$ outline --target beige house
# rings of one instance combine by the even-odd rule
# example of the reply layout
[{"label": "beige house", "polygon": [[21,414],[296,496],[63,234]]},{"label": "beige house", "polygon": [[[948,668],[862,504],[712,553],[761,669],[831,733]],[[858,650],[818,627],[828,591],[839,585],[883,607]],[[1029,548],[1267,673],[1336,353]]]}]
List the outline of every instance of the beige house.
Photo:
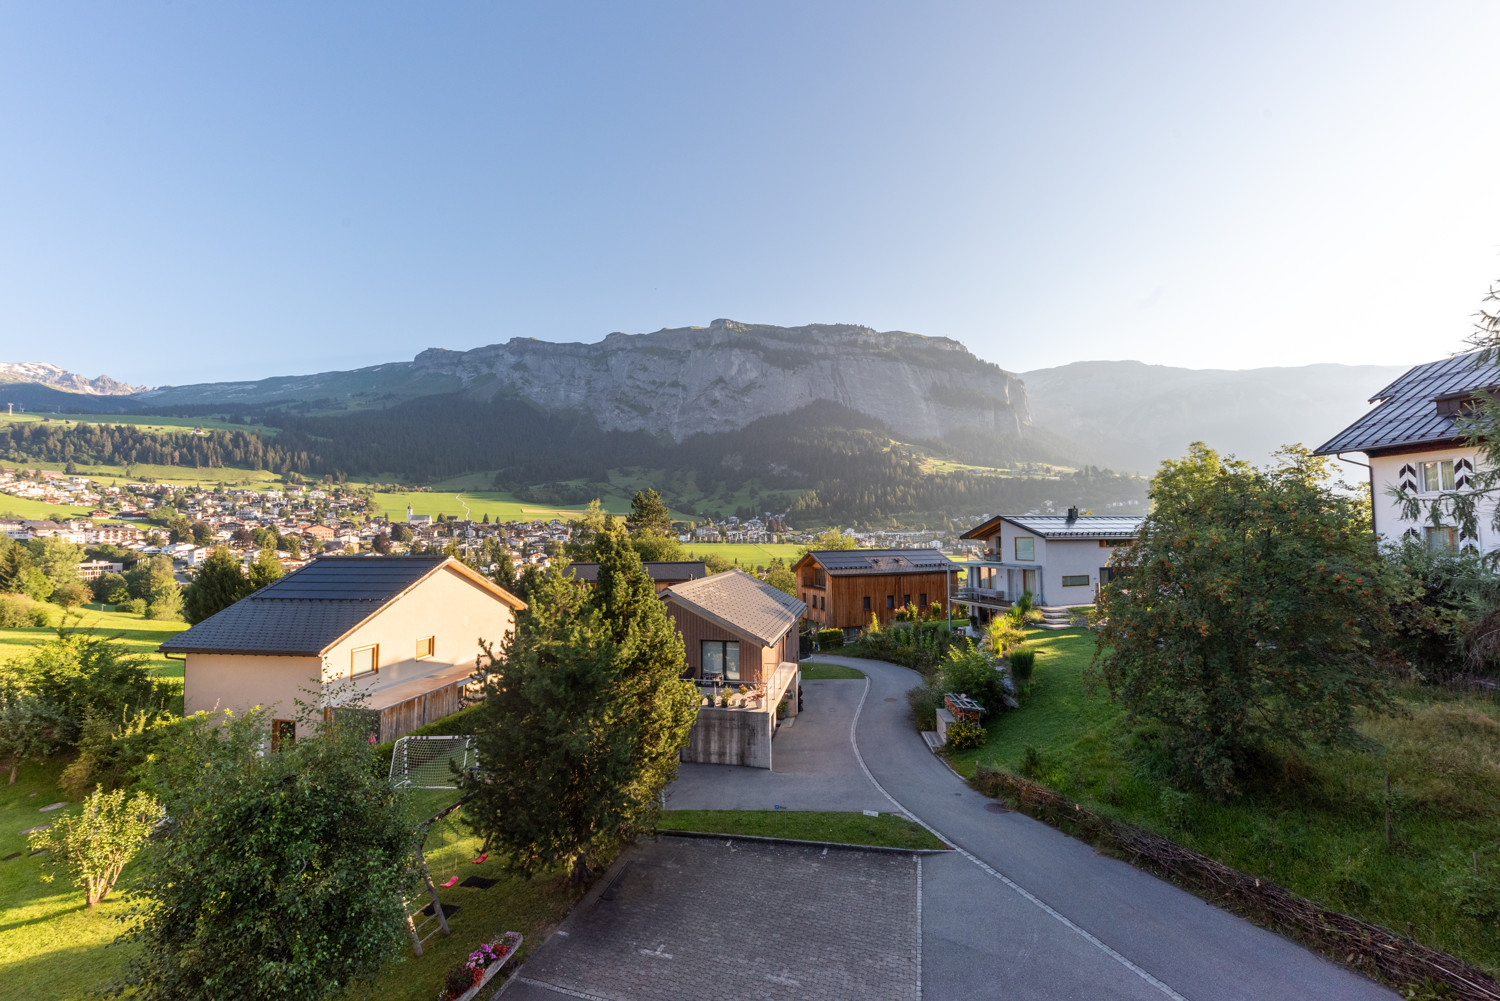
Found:
[{"label": "beige house", "polygon": [[496,645],[514,628],[514,615],[525,603],[458,561],[448,557],[321,557],[160,645],[162,654],[184,656],[185,711],[273,707],[275,740],[298,736],[296,700],[335,706],[361,694],[360,707],[378,716],[377,739],[386,742],[460,709],[460,696],[481,652],[481,639]]}]

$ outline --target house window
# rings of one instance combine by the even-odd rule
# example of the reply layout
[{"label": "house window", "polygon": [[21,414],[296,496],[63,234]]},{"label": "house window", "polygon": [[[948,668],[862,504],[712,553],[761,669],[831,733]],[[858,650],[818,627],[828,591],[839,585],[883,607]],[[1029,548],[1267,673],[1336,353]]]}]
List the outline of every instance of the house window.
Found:
[{"label": "house window", "polygon": [[826,588],[826,572],[821,568],[814,567],[812,571],[811,587],[822,589]]},{"label": "house window", "polygon": [[887,595],[887,604],[886,606],[888,610],[894,610],[895,604],[895,600],[894,595]]},{"label": "house window", "polygon": [[919,602],[921,607],[925,609],[928,605],[928,594],[924,592],[919,595]]},{"label": "house window", "polygon": [[1015,560],[1035,560],[1035,539],[1031,537],[1017,537],[1014,541]]},{"label": "house window", "polygon": [[1086,575],[1064,575],[1061,579],[1062,586],[1069,587],[1088,586],[1090,582],[1090,576]]},{"label": "house window", "polygon": [[721,677],[727,681],[740,681],[739,641],[702,641],[701,647],[702,655],[702,672],[704,677]]},{"label": "house window", "polygon": [[284,746],[289,746],[295,741],[295,721],[291,720],[278,719],[273,721],[271,729],[271,747],[273,751],[279,750]]},{"label": "house window", "polygon": [[872,611],[872,600],[870,596],[865,596],[863,599],[863,610],[867,612]]},{"label": "house window", "polygon": [[355,648],[351,653],[351,678],[378,672],[378,644]]},{"label": "house window", "polygon": [[1100,548],[1112,548],[1117,545],[1117,542],[1110,540],[1101,539],[1098,543]]},{"label": "house window", "polygon": [[1421,462],[1422,480],[1422,490],[1426,493],[1434,493],[1442,491],[1451,491],[1455,489],[1454,464],[1453,460]]},{"label": "house window", "polygon": [[1425,542],[1429,552],[1452,552],[1457,550],[1457,529],[1453,527],[1439,527],[1427,526],[1425,530]]},{"label": "house window", "polygon": [[903,595],[903,602],[902,600],[903,607],[907,606],[911,604],[911,595],[908,593]]},{"label": "house window", "polygon": [[427,636],[416,641],[416,659],[421,660],[430,658],[434,656],[435,648],[435,636]]},{"label": "house window", "polygon": [[820,610],[826,610],[826,596],[819,598],[820,606]]}]

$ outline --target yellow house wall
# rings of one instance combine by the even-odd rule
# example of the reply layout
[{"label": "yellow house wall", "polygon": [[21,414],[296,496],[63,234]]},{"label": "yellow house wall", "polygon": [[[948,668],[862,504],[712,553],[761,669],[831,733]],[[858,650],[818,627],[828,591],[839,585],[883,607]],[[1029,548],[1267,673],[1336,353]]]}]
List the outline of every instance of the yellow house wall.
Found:
[{"label": "yellow house wall", "polygon": [[228,654],[188,654],[184,668],[184,699],[186,712],[226,710],[245,711],[255,706],[273,708],[274,718],[293,719],[297,715],[296,699],[312,701],[309,691],[317,690],[320,673],[320,659],[316,657],[283,657]]},{"label": "yellow house wall", "polygon": [[[472,665],[481,652],[478,640],[482,638],[497,646],[514,627],[514,614],[511,608],[458,573],[446,569],[422,582],[325,652],[323,679],[328,686],[349,680],[354,649],[378,643],[379,672],[356,681],[357,690],[371,693],[458,665]],[[430,635],[435,637],[433,657],[421,660],[416,659],[417,639]]]}]

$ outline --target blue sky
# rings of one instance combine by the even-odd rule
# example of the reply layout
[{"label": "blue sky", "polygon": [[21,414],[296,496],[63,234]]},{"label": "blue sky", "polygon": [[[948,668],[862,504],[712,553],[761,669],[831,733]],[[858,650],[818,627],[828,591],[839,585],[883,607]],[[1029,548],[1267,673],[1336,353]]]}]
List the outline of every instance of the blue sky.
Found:
[{"label": "blue sky", "polygon": [[1330,361],[1413,363],[1457,348],[1489,282],[1500,278],[1500,146],[1491,45],[1500,34],[1500,3],[1211,4],[679,4],[77,3],[0,3],[0,360],[50,361],[81,372],[159,384],[298,373],[409,358],[424,347],[467,348],[520,336],[579,341],[727,318],[774,323],[851,322],[958,338],[982,357],[1017,371],[1101,357],[1227,369]]}]

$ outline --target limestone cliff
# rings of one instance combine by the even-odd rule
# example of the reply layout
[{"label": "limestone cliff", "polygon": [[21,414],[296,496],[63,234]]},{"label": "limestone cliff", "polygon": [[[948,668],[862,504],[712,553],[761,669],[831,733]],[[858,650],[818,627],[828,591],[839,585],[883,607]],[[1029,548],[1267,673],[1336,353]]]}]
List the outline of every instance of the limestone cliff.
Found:
[{"label": "limestone cliff", "polygon": [[820,324],[789,328],[716,320],[707,328],[665,329],[640,336],[615,333],[596,344],[561,344],[521,338],[464,352],[432,349],[417,356],[412,367],[423,383],[455,379],[467,392],[485,397],[511,393],[546,408],[590,411],[605,429],[642,430],[681,439],[693,433],[736,430],[761,417],[793,412],[817,400],[833,401],[883,421],[895,433],[906,438],[936,439],[955,431],[979,431],[1014,438],[1030,420],[1024,388],[1018,377],[975,357],[957,341],[900,332],[878,332],[863,326]]}]

